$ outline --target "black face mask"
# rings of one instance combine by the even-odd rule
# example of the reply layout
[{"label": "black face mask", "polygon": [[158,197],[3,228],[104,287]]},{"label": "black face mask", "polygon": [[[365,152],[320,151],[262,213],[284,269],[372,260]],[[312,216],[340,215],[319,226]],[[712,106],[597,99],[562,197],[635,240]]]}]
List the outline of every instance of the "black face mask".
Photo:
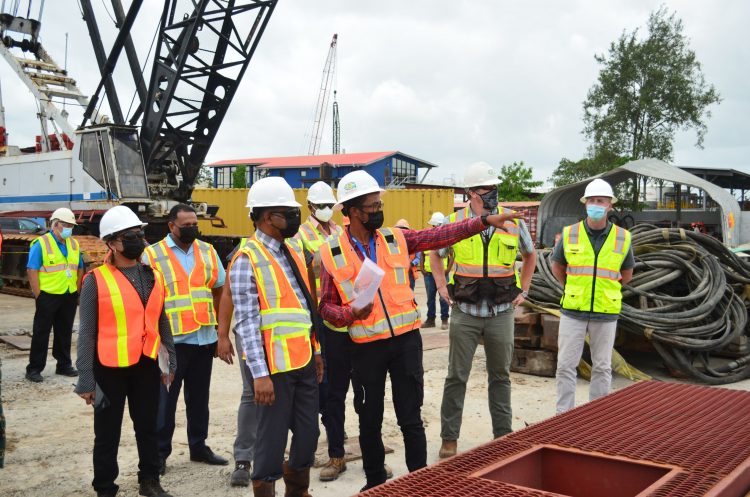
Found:
[{"label": "black face mask", "polygon": [[187,227],[179,227],[179,240],[183,243],[187,244],[191,244],[197,239],[199,232],[199,226],[189,226]]},{"label": "black face mask", "polygon": [[498,206],[498,192],[496,188],[484,194],[480,195],[483,201],[483,208],[491,212]]},{"label": "black face mask", "polygon": [[122,240],[123,249],[120,254],[127,259],[135,260],[140,259],[146,247],[146,243],[145,240],[138,238],[134,239],[126,239]]},{"label": "black face mask", "polygon": [[378,229],[381,228],[384,222],[384,215],[383,211],[379,211],[372,213],[368,213],[368,217],[367,221],[363,222],[364,228],[371,232],[373,232]]},{"label": "black face mask", "polygon": [[278,214],[282,214],[286,222],[286,227],[282,229],[279,228],[282,237],[286,238],[290,238],[297,234],[298,231],[301,224],[301,212],[298,210],[291,210]]}]

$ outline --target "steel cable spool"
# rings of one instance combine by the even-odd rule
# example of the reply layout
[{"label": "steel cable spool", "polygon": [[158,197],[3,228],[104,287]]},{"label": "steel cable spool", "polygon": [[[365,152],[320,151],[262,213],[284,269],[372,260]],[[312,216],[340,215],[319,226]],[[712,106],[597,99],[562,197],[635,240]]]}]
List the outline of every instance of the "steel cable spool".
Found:
[{"label": "steel cable spool", "polygon": [[[726,384],[750,377],[750,354],[733,359],[717,359],[715,354],[746,333],[747,322],[747,302],[742,298],[746,285],[750,284],[750,265],[712,237],[699,233],[676,228],[664,229],[648,225],[637,225],[631,230],[633,248],[636,262],[633,279],[623,290],[623,305],[618,325],[623,331],[644,337],[651,342],[669,369],[677,370],[709,384]],[[551,269],[550,251],[539,251],[538,264],[531,286],[530,299],[545,307],[558,307],[564,289],[553,275]]]}]

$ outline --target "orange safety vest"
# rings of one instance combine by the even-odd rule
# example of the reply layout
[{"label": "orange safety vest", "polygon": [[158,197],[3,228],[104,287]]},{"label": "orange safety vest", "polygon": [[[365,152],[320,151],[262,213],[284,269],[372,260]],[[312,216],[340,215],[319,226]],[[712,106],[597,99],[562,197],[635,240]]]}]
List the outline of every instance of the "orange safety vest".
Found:
[{"label": "orange safety vest", "polygon": [[[377,265],[386,272],[381,283],[379,293],[382,300],[374,305],[371,313],[366,319],[354,321],[349,327],[349,334],[355,343],[365,343],[397,336],[419,328],[421,324],[413,293],[409,285],[408,271],[410,270],[410,260],[405,239],[400,229],[381,228],[374,233],[375,240]],[[363,263],[355,251],[346,232],[331,238],[321,247],[321,260],[327,271],[331,274],[343,304],[347,306],[355,298],[354,283]]]},{"label": "orange safety vest", "polygon": [[[320,350],[312,331],[312,319],[306,302],[300,301],[289,279],[295,276],[287,274],[277,260],[254,235],[240,250],[250,259],[258,293],[260,312],[260,324],[259,328],[264,340],[266,359],[270,374],[274,374],[299,369],[307,365],[312,357],[313,349]],[[286,243],[309,291],[310,287],[306,267],[299,244],[291,240]]]},{"label": "orange safety vest", "polygon": [[97,347],[98,357],[101,364],[108,367],[127,367],[138,363],[142,355],[155,359],[158,354],[160,344],[159,321],[164,305],[165,287],[163,277],[158,271],[154,270],[154,286],[144,307],[140,296],[129,280],[114,266],[109,263],[105,263],[90,272],[96,279],[98,295],[98,326]]},{"label": "orange safety vest", "polygon": [[165,311],[170,323],[173,336],[194,333],[204,325],[217,325],[217,319],[211,290],[217,282],[219,273],[217,256],[211,245],[196,239],[192,246],[195,263],[190,275],[187,274],[171,248],[167,246],[166,238],[146,249],[151,265],[165,276],[166,288]]}]

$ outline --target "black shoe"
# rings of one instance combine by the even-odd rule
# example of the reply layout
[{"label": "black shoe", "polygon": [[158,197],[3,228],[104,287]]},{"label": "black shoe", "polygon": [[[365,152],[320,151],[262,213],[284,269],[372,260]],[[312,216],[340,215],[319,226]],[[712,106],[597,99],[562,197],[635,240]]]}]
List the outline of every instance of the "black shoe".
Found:
[{"label": "black shoe", "polygon": [[149,497],[173,497],[168,493],[162,488],[158,479],[145,479],[139,483],[139,495]]},{"label": "black shoe", "polygon": [[236,487],[248,487],[250,484],[251,475],[250,472],[251,464],[247,461],[237,461],[235,465],[235,469],[231,476],[230,482],[231,486]]},{"label": "black shoe", "polygon": [[213,453],[213,451],[206,445],[201,453],[191,453],[190,460],[196,462],[202,462],[211,465],[228,465],[228,460]]},{"label": "black shoe", "polygon": [[368,483],[360,489],[360,492],[364,492],[365,491],[376,487],[382,484],[383,483]]},{"label": "black shoe", "polygon": [[69,377],[77,377],[79,374],[77,370],[72,366],[69,366],[65,368],[60,368],[56,369],[56,374]]},{"label": "black shoe", "polygon": [[25,378],[30,381],[37,383],[43,382],[43,378],[39,371],[32,371],[25,374]]},{"label": "black shoe", "polygon": [[166,459],[160,457],[159,460],[159,474],[160,476],[164,476],[166,472]]},{"label": "black shoe", "polygon": [[97,491],[97,497],[116,497],[117,492],[115,491]]}]

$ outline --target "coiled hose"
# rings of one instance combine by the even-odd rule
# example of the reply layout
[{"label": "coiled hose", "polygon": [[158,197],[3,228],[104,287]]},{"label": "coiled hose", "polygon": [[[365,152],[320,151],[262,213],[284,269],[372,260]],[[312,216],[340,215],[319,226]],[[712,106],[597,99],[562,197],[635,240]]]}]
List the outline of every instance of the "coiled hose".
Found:
[{"label": "coiled hose", "polygon": [[[674,228],[664,229],[649,225],[637,225],[631,230],[633,248],[636,262],[633,279],[623,290],[623,304],[618,326],[627,332],[642,336],[649,340],[670,369],[678,370],[703,382],[714,385],[731,383],[750,377],[750,354],[731,360],[715,358],[716,353],[745,333],[748,321],[747,303],[744,298],[746,285],[750,285],[750,264],[729,250],[718,240],[700,233]],[[545,307],[559,306],[564,287],[552,276],[550,251],[540,251],[530,293],[532,301]]]}]

